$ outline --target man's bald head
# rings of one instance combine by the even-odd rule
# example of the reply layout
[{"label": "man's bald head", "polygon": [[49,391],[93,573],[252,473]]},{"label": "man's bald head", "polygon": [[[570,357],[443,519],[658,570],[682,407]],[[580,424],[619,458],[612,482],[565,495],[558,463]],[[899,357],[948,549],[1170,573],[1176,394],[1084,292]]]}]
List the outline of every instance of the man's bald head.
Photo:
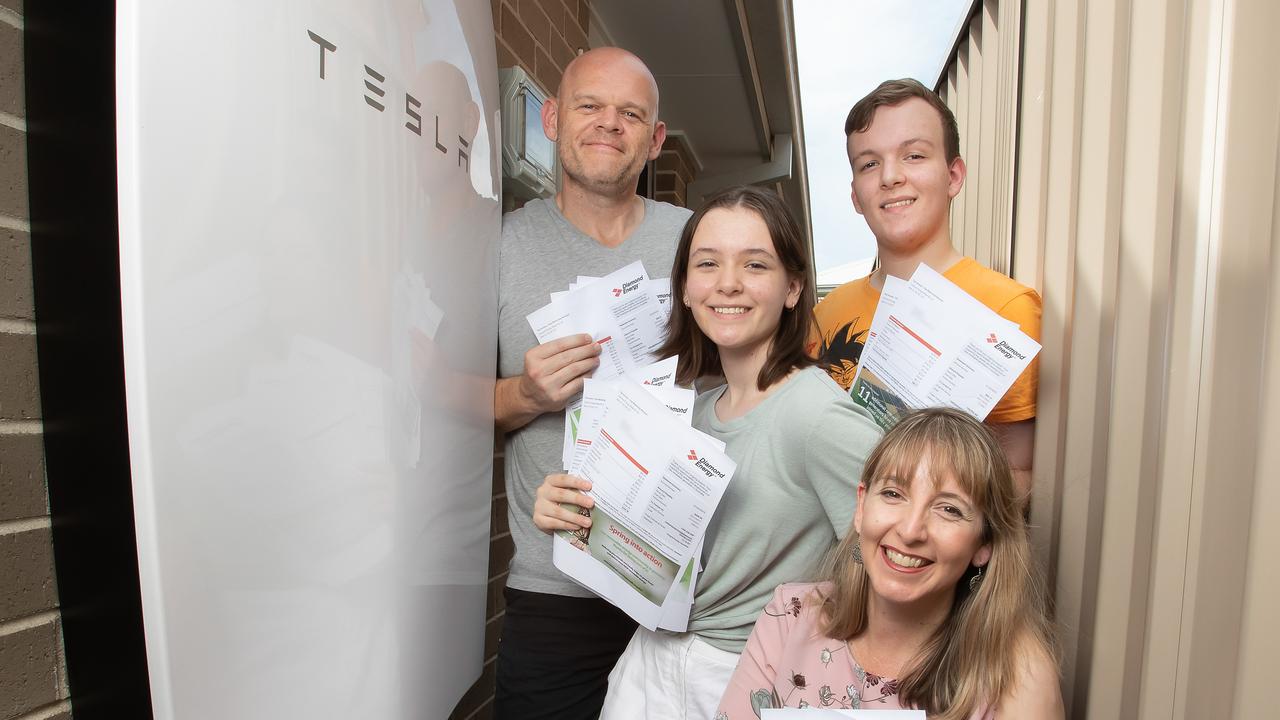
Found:
[{"label": "man's bald head", "polygon": [[651,104],[651,117],[653,122],[657,122],[659,99],[659,92],[657,83],[650,70],[638,56],[626,50],[616,47],[599,47],[587,51],[576,57],[566,66],[556,93],[557,99],[564,104],[585,78],[601,76],[612,78],[617,82],[632,78],[640,79],[647,87]]},{"label": "man's bald head", "polygon": [[658,118],[658,89],[652,74],[637,56],[620,48],[607,47],[590,50],[571,61],[564,71],[556,97],[546,100],[542,110],[543,129],[547,137],[556,142],[566,190],[611,197],[634,195],[637,180],[647,162],[658,157],[666,136],[666,126]]}]

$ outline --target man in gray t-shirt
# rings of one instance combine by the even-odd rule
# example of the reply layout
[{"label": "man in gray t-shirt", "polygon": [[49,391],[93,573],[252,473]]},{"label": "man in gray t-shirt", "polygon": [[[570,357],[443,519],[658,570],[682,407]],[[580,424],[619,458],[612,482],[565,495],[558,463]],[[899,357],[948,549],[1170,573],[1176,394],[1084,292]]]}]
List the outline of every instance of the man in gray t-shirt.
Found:
[{"label": "man in gray t-shirt", "polygon": [[579,56],[566,67],[556,98],[547,101],[542,110],[543,132],[556,143],[563,172],[561,189],[553,200],[535,200],[504,218],[499,260],[499,364],[494,406],[496,427],[506,433],[504,464],[510,527],[515,549],[505,592],[506,610],[497,657],[495,718],[597,718],[607,687],[607,675],[636,627],[625,614],[573,583],[551,565],[551,539],[532,525],[535,491],[547,474],[562,472],[563,408],[598,364],[599,348],[589,335],[573,336],[538,345],[525,316],[549,302],[548,293],[563,290],[580,275],[601,276],[639,259],[652,277],[668,277],[676,243],[689,211],[636,196],[635,189],[643,164],[659,155],[667,130],[657,118],[658,92],[652,75],[636,56],[616,48],[599,48]]}]

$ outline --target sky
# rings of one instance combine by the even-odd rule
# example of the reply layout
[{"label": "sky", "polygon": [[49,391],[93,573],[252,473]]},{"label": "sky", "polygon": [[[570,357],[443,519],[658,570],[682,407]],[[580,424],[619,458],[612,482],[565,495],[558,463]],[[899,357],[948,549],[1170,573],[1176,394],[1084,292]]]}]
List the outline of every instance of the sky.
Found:
[{"label": "sky", "polygon": [[[912,77],[932,87],[962,17],[972,5],[972,0],[794,0],[797,53],[816,265],[819,274],[846,263],[869,259],[875,255],[875,240],[862,217],[854,211],[850,197],[851,174],[845,150],[844,120],[852,105],[885,79]],[[862,272],[835,282],[866,274]]]}]

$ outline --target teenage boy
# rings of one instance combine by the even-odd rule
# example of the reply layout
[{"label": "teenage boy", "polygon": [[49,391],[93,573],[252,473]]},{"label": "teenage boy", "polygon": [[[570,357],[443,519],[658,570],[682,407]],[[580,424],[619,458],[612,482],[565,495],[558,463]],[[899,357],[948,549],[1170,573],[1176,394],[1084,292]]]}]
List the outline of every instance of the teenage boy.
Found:
[{"label": "teenage boy", "polygon": [[[846,389],[851,385],[886,276],[908,279],[923,262],[1002,316],[1017,323],[1025,334],[1039,341],[1041,299],[1035,291],[960,254],[952,244],[949,221],[950,202],[962,190],[967,167],[959,154],[959,135],[954,115],[937,95],[913,79],[886,81],[854,105],[846,119],[847,150],[853,175],[852,200],[856,211],[864,216],[877,241],[879,265],[869,276],[844,284],[830,293],[815,309],[819,336],[811,348],[827,372]],[[1036,409],[1037,364],[1034,360],[986,418],[1009,457],[1017,487],[1025,499],[1029,496]]]}]

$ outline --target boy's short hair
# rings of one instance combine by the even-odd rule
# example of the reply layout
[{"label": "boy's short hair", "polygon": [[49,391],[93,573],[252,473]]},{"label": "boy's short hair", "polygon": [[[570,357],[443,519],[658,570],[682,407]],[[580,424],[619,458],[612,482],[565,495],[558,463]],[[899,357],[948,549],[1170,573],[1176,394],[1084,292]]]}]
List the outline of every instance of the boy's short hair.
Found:
[{"label": "boy's short hair", "polygon": [[857,102],[850,111],[845,122],[844,130],[847,138],[855,132],[864,132],[870,127],[877,109],[882,106],[896,106],[911,98],[919,98],[925,101],[938,112],[943,130],[946,159],[949,164],[960,156],[958,126],[954,115],[938,95],[924,86],[915,79],[884,80],[877,88]]}]

